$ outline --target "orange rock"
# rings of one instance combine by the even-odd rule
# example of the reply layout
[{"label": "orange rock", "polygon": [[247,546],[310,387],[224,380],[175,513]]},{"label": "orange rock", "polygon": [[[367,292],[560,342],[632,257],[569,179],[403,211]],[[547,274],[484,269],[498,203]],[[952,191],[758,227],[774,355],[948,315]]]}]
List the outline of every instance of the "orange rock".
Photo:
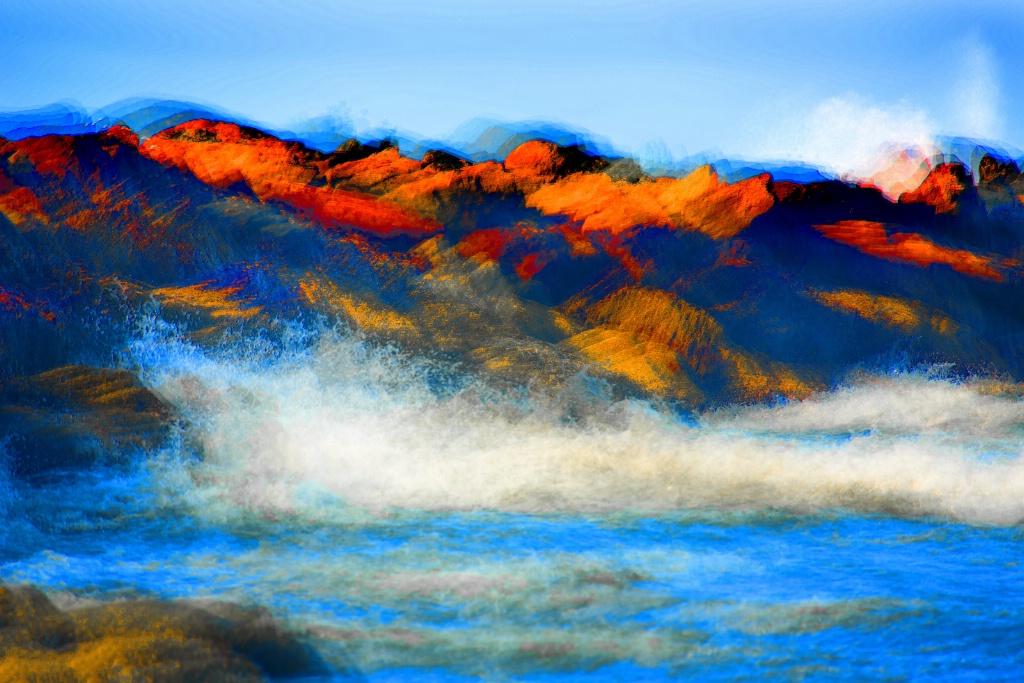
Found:
[{"label": "orange rock", "polygon": [[[888,259],[914,263],[923,266],[939,263],[948,265],[958,272],[968,275],[999,281],[1003,280],[1002,274],[992,266],[998,257],[982,256],[966,250],[956,250],[940,246],[915,233],[898,233],[888,234],[883,224],[869,221],[851,220],[828,225],[813,226],[830,239],[850,245],[867,254]],[[1009,261],[1002,264],[1009,265]]]},{"label": "orange rock", "polygon": [[813,388],[783,364],[760,363],[747,353],[728,344],[721,327],[712,316],[665,291],[642,288],[622,288],[586,309],[586,322],[590,327],[563,342],[611,373],[619,375],[649,391],[670,394],[692,401],[702,400],[702,392],[693,380],[711,377],[726,381],[734,395],[741,400],[762,400],[772,395],[795,397],[807,396]]},{"label": "orange rock", "polygon": [[0,172],[0,210],[14,225],[20,225],[28,218],[33,217],[43,222],[48,221],[39,198],[28,188],[16,186]]},{"label": "orange rock", "polygon": [[285,678],[325,674],[325,667],[293,637],[279,628],[263,610],[246,610],[227,604],[208,603],[202,607],[186,604],[139,600],[118,601],[66,611],[57,610],[41,592],[31,587],[0,587],[0,624],[3,628],[3,648],[0,652],[0,681],[137,681],[256,682],[266,680],[265,672]]},{"label": "orange rock", "polygon": [[585,235],[579,227],[572,224],[565,224],[557,228],[571,248],[573,256],[592,256],[596,254],[597,250],[589,237]]},{"label": "orange rock", "polygon": [[316,156],[299,143],[287,143],[255,132],[247,135],[238,125],[197,120],[160,132],[140,147],[143,154],[159,162],[189,171],[205,183],[215,186],[225,186],[242,181],[246,182],[261,199],[272,195],[275,186],[282,184],[307,183],[315,177],[317,170],[313,162]]},{"label": "orange rock", "polygon": [[166,303],[207,311],[214,318],[249,318],[261,313],[262,307],[252,305],[251,301],[235,297],[243,289],[239,286],[222,288],[213,287],[210,283],[201,283],[196,285],[177,287],[168,287],[153,289],[150,293],[155,297]]},{"label": "orange rock", "polygon": [[533,253],[525,256],[515,267],[515,271],[521,280],[527,281],[542,270],[546,263],[542,258],[542,254]]},{"label": "orange rock", "polygon": [[613,235],[610,239],[606,238],[600,241],[606,253],[620,262],[623,267],[638,283],[651,268],[653,264],[650,260],[643,262],[639,261],[633,254],[624,238],[628,234],[624,233],[619,235]]},{"label": "orange rock", "polygon": [[407,338],[417,335],[416,327],[413,320],[378,301],[372,300],[361,300],[340,288],[330,279],[307,274],[307,278],[298,283],[299,289],[303,296],[309,303],[331,311],[343,313],[360,329],[372,333],[399,334]]},{"label": "orange rock", "polygon": [[[325,187],[316,187],[309,184],[325,165],[324,156],[297,143],[287,143],[259,132],[233,124],[193,121],[159,133],[144,144],[141,151],[152,159],[187,170],[207,184],[222,187],[244,181],[262,201],[281,201],[329,227],[354,227],[385,235],[400,233],[423,234],[435,231],[440,227],[435,221],[369,194]],[[334,171],[366,162],[370,169],[386,169],[375,178],[387,177],[389,162],[397,160],[393,154],[382,153],[337,167]]]},{"label": "orange rock", "polygon": [[661,178],[654,181],[632,184],[625,181],[616,181],[604,174],[577,174],[539,188],[527,197],[527,205],[536,207],[547,215],[564,214],[574,221],[582,222],[582,231],[604,231],[617,234],[638,226],[656,226],[699,231],[717,239],[729,238],[746,228],[753,219],[767,211],[774,203],[774,196],[767,190],[772,178],[767,173],[732,185],[720,181],[716,172],[709,166],[704,166],[682,179]]},{"label": "orange rock", "polygon": [[811,298],[828,307],[856,314],[865,319],[909,332],[921,323],[921,309],[920,305],[894,297],[873,294],[856,290],[838,290],[836,291],[814,291],[809,293]]},{"label": "orange rock", "polygon": [[116,125],[99,134],[101,138],[106,138],[107,140],[116,141],[132,147],[138,148],[140,141],[136,133],[126,126],[120,125]]},{"label": "orange rock", "polygon": [[61,136],[50,135],[46,136],[28,138],[15,142],[6,142],[0,146],[0,153],[14,163],[20,158],[26,158],[40,175],[55,175],[63,179],[72,160],[74,140],[73,136]]},{"label": "orange rock", "polygon": [[487,260],[497,260],[502,254],[508,239],[504,231],[497,229],[481,229],[473,232],[465,236],[457,246],[458,253],[464,258],[471,258],[475,256],[480,256]]},{"label": "orange rock", "polygon": [[421,177],[435,173],[435,169],[424,169],[421,163],[401,155],[397,148],[389,147],[364,158],[340,164],[325,173],[325,177],[330,181],[340,180],[351,186],[367,190],[386,181],[422,171]]},{"label": "orange rock", "polygon": [[515,148],[506,158],[503,163],[504,169],[516,175],[540,179],[545,178],[553,178],[562,164],[558,146],[553,143],[541,140],[533,140],[522,144]]},{"label": "orange rock", "polygon": [[399,233],[406,233],[418,235],[427,234],[440,229],[440,225],[431,219],[422,217],[393,204],[365,194],[320,187],[314,187],[297,183],[276,185],[269,197],[283,201],[328,227],[354,227],[370,231],[383,236]]},{"label": "orange rock", "polygon": [[466,167],[458,172],[456,183],[459,189],[470,191],[478,191],[486,193],[509,194],[518,190],[516,179],[513,174],[506,171],[502,164],[491,161]]},{"label": "orange rock", "polygon": [[962,165],[952,163],[938,165],[932,170],[916,190],[909,192],[905,192],[899,196],[899,203],[923,203],[934,207],[937,213],[955,213],[958,209],[958,199],[970,184],[966,170]]}]

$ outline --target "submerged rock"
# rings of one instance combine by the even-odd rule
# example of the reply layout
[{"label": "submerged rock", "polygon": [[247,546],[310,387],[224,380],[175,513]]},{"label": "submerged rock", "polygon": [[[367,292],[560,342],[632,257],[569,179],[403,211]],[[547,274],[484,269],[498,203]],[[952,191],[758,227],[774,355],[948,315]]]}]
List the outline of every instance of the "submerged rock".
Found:
[{"label": "submerged rock", "polygon": [[313,651],[279,626],[265,610],[244,608],[227,603],[193,603],[152,600],[124,600],[61,611],[39,590],[30,586],[0,587],[0,681],[147,681],[154,682],[191,681],[216,683],[262,681],[269,677],[292,677],[327,674],[327,668]]}]

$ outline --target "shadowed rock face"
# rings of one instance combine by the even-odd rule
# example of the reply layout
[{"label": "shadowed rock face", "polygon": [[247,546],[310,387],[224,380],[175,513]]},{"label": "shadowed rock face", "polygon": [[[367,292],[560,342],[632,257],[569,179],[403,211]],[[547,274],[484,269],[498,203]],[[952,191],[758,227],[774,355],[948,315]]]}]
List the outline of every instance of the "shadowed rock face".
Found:
[{"label": "shadowed rock face", "polygon": [[143,680],[157,682],[198,681],[209,683],[263,681],[267,676],[288,678],[326,674],[328,670],[310,649],[277,626],[264,610],[245,609],[226,603],[180,603],[133,599],[60,611],[42,592],[27,586],[0,586],[0,681],[60,681],[83,682],[123,680]]},{"label": "shadowed rock face", "polygon": [[805,395],[831,385],[853,369],[885,366],[897,353],[902,363],[951,363],[958,373],[995,373],[1013,382],[1024,380],[1021,261],[1024,256],[1024,183],[1014,163],[982,158],[978,184],[961,164],[937,165],[920,186],[891,202],[876,189],[837,182],[776,182],[767,174],[728,184],[707,166],[681,178],[649,178],[627,161],[595,158],[582,149],[529,140],[512,149],[503,162],[469,163],[446,152],[430,152],[417,162],[391,146],[348,142],[329,155],[236,124],[199,120],[177,125],[142,142],[126,128],[82,136],[51,136],[0,143],[0,371],[3,382],[0,433],[16,474],[32,474],[153,449],[177,417],[134,378],[124,350],[157,320],[182,338],[208,349],[249,337],[282,335],[288,325],[316,319],[346,325],[376,342],[391,343],[501,386],[560,393],[585,374],[603,379],[616,395],[672,401],[687,409]]},{"label": "shadowed rock face", "polygon": [[144,452],[156,448],[166,436],[167,425],[173,416],[171,410],[127,371],[94,368],[86,366],[64,366],[26,377],[12,379],[3,392],[3,403],[0,407],[0,423],[7,433],[17,434],[17,441],[8,445],[23,455],[14,462],[14,474],[29,474],[50,468],[87,465],[102,459],[116,458],[119,453]]},{"label": "shadowed rock face", "polygon": [[431,150],[424,155],[420,165],[425,168],[432,167],[440,171],[450,171],[459,169],[467,165],[468,162],[454,155],[442,150]]},{"label": "shadowed rock face", "polygon": [[1016,163],[1011,160],[1001,161],[990,156],[984,156],[979,164],[979,186],[1002,185],[1012,186],[1019,182],[1021,177],[1021,172]]}]

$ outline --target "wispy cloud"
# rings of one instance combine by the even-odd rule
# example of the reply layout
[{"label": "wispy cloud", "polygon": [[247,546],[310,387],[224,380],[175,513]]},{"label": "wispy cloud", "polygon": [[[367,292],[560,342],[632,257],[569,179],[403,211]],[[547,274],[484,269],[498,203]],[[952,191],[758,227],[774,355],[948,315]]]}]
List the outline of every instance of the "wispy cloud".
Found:
[{"label": "wispy cloud", "polygon": [[799,161],[815,165],[845,176],[866,177],[876,170],[879,157],[894,147],[911,147],[928,148],[932,146],[936,127],[927,112],[905,103],[885,104],[874,102],[858,94],[851,93],[823,100],[807,111],[788,115],[767,126],[764,134],[751,151],[757,157]]},{"label": "wispy cloud", "polygon": [[1000,91],[995,60],[992,50],[976,35],[971,35],[962,44],[959,69],[954,82],[954,90],[952,99],[955,133],[984,138],[996,138],[1000,134],[1001,124],[999,112],[1000,102]]}]

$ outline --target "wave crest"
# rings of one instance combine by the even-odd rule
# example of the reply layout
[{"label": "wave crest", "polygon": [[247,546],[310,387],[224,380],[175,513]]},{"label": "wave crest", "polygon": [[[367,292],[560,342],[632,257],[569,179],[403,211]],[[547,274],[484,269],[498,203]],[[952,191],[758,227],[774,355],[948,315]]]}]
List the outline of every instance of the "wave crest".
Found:
[{"label": "wave crest", "polygon": [[184,495],[212,514],[251,510],[320,515],[351,506],[376,512],[392,509],[449,510],[494,509],[533,512],[653,511],[687,508],[819,510],[833,508],[911,516],[941,516],[974,523],[1015,524],[1024,518],[1024,478],[1020,442],[1024,402],[986,393],[983,386],[913,375],[867,378],[807,400],[775,406],[750,406],[700,415],[695,425],[646,403],[592,398],[588,420],[567,420],[550,397],[498,395],[470,382],[438,392],[425,364],[344,335],[330,333],[312,348],[263,363],[217,358],[165,344],[159,373],[148,376],[153,388],[188,417],[205,453]]}]

